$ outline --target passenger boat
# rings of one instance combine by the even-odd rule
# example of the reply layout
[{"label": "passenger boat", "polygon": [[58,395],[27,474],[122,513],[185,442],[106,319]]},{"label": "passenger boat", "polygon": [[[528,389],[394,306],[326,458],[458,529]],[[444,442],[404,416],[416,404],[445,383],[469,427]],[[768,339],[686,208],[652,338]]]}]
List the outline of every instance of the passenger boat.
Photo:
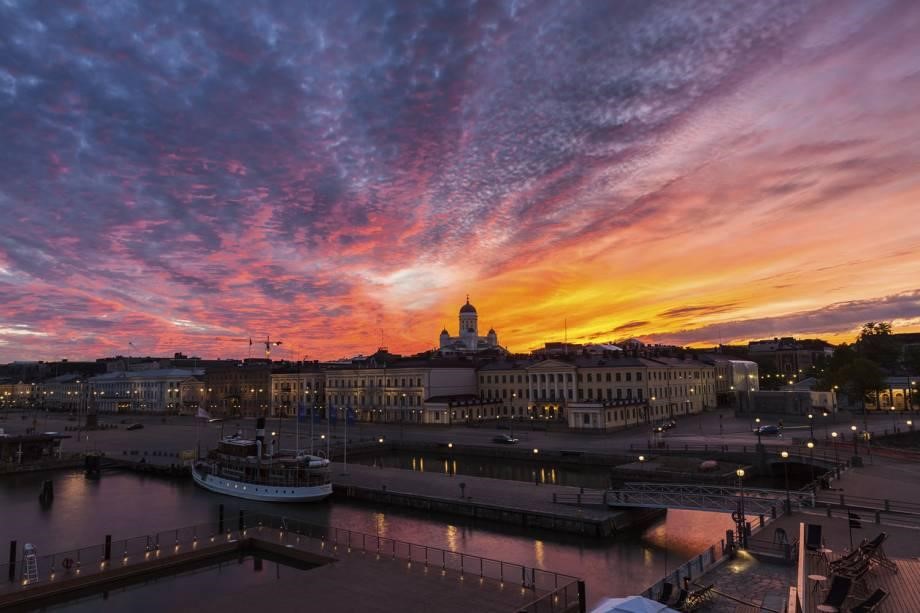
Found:
[{"label": "passenger boat", "polygon": [[333,493],[328,459],[307,454],[274,452],[274,445],[266,449],[264,442],[264,417],[257,420],[256,438],[252,440],[233,436],[224,437],[219,441],[217,449],[209,453],[207,458],[196,461],[193,465],[192,475],[196,484],[211,491],[250,500],[277,502],[309,502],[322,500]]}]

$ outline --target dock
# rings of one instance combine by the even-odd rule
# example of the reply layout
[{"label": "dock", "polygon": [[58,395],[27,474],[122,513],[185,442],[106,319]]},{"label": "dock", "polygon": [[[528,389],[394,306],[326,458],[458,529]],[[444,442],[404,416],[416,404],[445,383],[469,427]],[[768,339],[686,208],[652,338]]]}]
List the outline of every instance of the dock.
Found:
[{"label": "dock", "polygon": [[[256,555],[286,560],[304,570],[295,577],[272,584],[270,600],[280,610],[299,609],[308,601],[311,607],[331,613],[359,610],[373,613],[397,610],[409,612],[438,610],[447,613],[466,611],[534,613],[551,610],[560,613],[585,612],[585,583],[576,578],[549,571],[339,528],[318,526],[267,515],[240,515],[239,522],[223,524],[222,513],[220,523],[199,525],[92,546],[75,551],[40,556],[29,569],[0,564],[0,607],[26,610],[96,591],[101,592],[166,574],[175,574],[210,561],[214,564],[227,556]],[[264,606],[267,596],[262,585],[221,591],[195,605],[198,610],[218,612]]]},{"label": "dock", "polygon": [[381,468],[359,465],[333,463],[332,476],[335,496],[346,498],[481,519],[531,528],[538,528],[601,537],[610,536],[657,515],[657,511],[612,509],[603,505],[589,506],[573,506],[554,503],[554,495],[560,498],[572,498],[579,494],[582,488],[469,476],[419,472],[392,468]]}]

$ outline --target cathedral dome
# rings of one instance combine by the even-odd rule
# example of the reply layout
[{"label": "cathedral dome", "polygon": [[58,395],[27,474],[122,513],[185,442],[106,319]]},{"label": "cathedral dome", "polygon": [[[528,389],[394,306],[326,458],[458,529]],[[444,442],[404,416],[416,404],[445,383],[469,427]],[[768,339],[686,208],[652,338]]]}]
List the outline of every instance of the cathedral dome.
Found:
[{"label": "cathedral dome", "polygon": [[474,306],[469,303],[469,299],[467,296],[467,301],[460,309],[460,314],[467,313],[475,313],[477,312]]},{"label": "cathedral dome", "polygon": [[445,327],[441,332],[440,335],[443,336],[449,336],[449,332],[448,332]]}]

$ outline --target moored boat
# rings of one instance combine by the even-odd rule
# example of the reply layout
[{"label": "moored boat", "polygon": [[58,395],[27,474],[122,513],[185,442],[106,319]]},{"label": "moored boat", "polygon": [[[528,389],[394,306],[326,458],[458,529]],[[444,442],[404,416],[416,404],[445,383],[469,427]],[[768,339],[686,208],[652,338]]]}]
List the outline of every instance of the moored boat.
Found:
[{"label": "moored boat", "polygon": [[272,446],[266,450],[264,442],[264,418],[258,418],[256,439],[247,439],[236,436],[223,437],[219,442],[217,449],[209,453],[207,458],[196,461],[193,466],[192,475],[196,484],[214,492],[250,500],[280,502],[302,502],[319,501],[331,495],[332,489],[329,460],[308,454],[275,452]]}]

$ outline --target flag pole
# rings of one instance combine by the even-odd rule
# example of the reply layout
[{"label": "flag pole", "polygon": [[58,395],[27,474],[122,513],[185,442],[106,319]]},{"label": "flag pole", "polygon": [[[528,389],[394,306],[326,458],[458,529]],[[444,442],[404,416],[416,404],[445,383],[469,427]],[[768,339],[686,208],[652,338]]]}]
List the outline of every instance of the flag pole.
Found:
[{"label": "flag pole", "polygon": [[296,420],[295,427],[295,457],[298,457],[300,454],[299,424],[300,419],[300,415],[302,408],[302,401],[298,406],[295,419]]}]

